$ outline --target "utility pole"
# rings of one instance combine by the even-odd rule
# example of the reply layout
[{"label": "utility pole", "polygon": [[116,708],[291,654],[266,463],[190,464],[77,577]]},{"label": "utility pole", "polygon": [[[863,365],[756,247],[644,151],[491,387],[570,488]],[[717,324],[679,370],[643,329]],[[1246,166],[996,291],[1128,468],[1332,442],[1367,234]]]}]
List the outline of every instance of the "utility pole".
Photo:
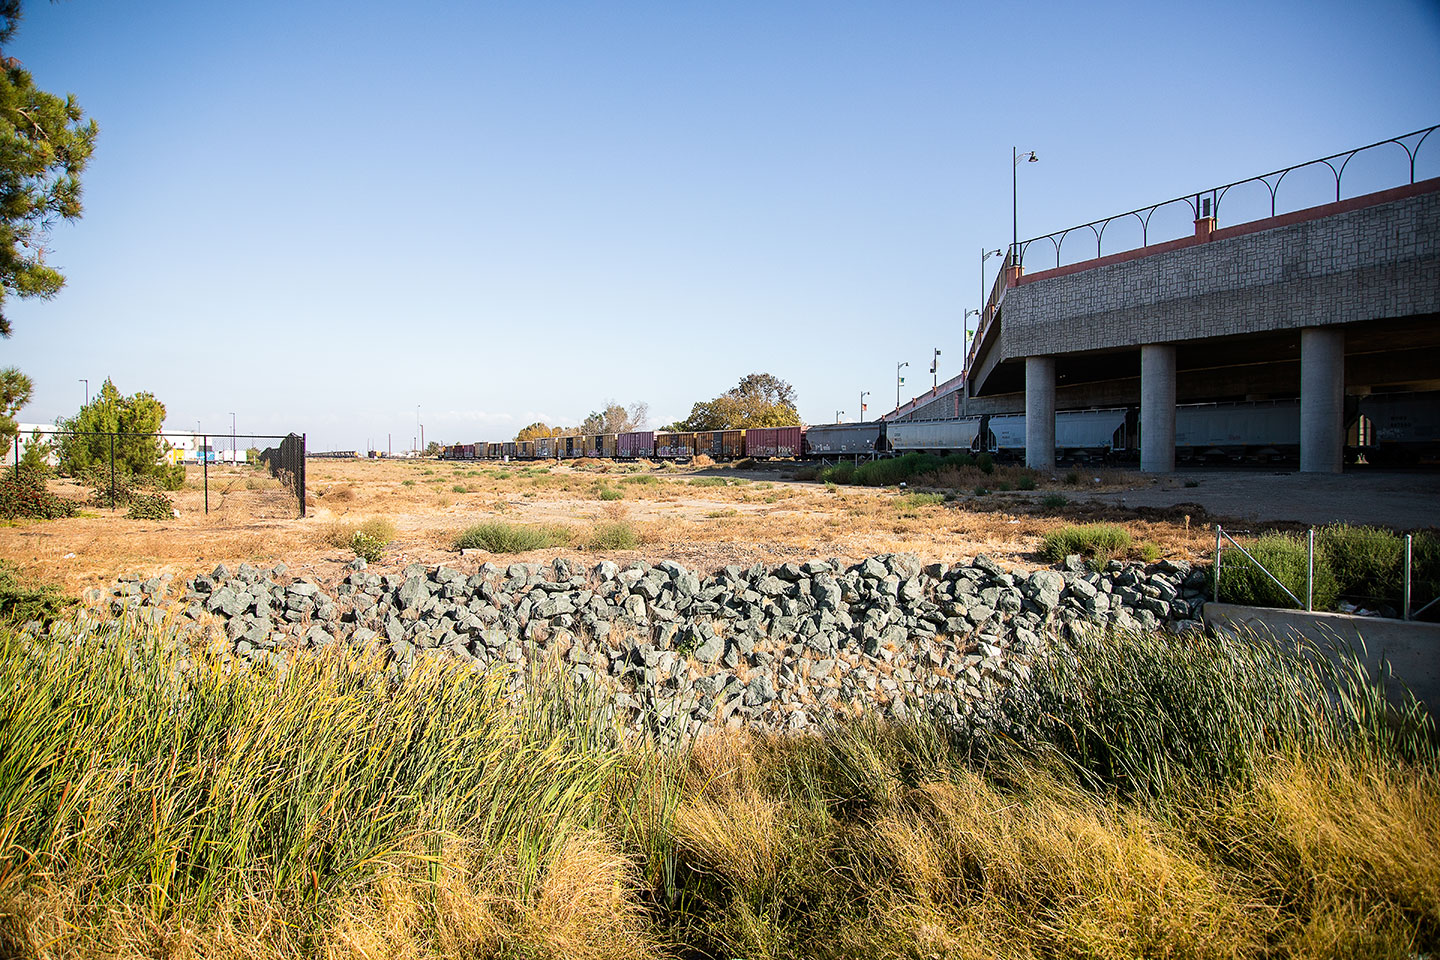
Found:
[{"label": "utility pole", "polygon": [[867,407],[865,402],[865,398],[870,395],[870,391],[861,391],[859,396],[860,398],[860,411],[859,418],[862,423],[865,419]]},{"label": "utility pole", "polygon": [[842,420],[844,414],[844,410],[836,410],[836,419],[835,421],[838,425]]},{"label": "utility pole", "polygon": [[236,436],[235,412],[231,412],[232,422],[232,463],[238,463],[238,450]]},{"label": "utility pole", "polygon": [[932,376],[932,391],[938,389],[938,358],[941,354],[940,348],[934,348],[931,370]]},{"label": "utility pole", "polygon": [[79,380],[84,384],[85,392],[85,404],[88,408],[89,401],[88,386],[88,379],[82,378]]},{"label": "utility pole", "polygon": [[900,371],[904,368],[909,366],[908,362],[897,363],[897,394],[896,407],[897,413],[900,406],[901,388],[904,382],[904,379]]}]

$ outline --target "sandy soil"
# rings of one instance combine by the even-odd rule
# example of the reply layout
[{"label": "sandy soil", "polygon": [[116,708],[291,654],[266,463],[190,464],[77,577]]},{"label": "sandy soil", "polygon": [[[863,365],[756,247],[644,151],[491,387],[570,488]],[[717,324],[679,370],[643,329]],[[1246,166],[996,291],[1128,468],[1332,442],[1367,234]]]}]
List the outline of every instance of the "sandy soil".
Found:
[{"label": "sandy soil", "polygon": [[[411,562],[462,562],[453,545],[456,533],[477,522],[557,523],[583,531],[596,523],[627,521],[641,534],[641,549],[603,554],[618,561],[669,558],[706,571],[727,564],[837,557],[849,561],[877,553],[907,551],[929,560],[955,560],[985,553],[1025,567],[1041,563],[1036,551],[1045,532],[1064,523],[1103,520],[1126,522],[1138,542],[1153,542],[1164,556],[1191,559],[1202,556],[1212,535],[1206,525],[1217,516],[1227,521],[1346,519],[1411,527],[1434,524],[1440,476],[1360,475],[1320,479],[1256,473],[1182,475],[1160,481],[1121,471],[1082,471],[1041,479],[1036,491],[1013,490],[1023,472],[1012,468],[946,477],[953,502],[928,502],[911,491],[834,487],[794,479],[795,466],[774,464],[744,471],[725,466],[669,467],[592,462],[546,467],[473,463],[310,461],[308,517],[299,519],[294,500],[262,471],[246,467],[210,470],[210,514],[206,514],[198,469],[174,498],[182,516],[166,522],[129,520],[122,512],[92,507],[73,520],[16,523],[0,528],[0,557],[73,593],[126,573],[192,575],[223,563],[285,561],[296,572],[326,580],[340,576],[353,555],[334,534],[373,516],[390,519],[399,533],[380,567],[389,569]],[[597,561],[601,554],[563,548],[463,561],[548,560],[559,553]],[[56,491],[80,500],[89,492],[57,481]]]}]

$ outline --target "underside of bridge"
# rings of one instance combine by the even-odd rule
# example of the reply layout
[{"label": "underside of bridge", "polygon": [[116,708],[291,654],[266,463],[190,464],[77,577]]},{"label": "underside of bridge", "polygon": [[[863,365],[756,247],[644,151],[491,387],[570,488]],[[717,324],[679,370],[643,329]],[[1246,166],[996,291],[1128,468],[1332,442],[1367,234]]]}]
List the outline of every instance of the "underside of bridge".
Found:
[{"label": "underside of bridge", "polygon": [[[1298,398],[1301,374],[1301,331],[1277,331],[1175,342],[1176,402],[1189,403]],[[1434,314],[1400,319],[1359,321],[1330,328],[1344,331],[1345,392],[1350,395],[1388,392],[1440,390],[1440,317]],[[1141,346],[1054,354],[1057,409],[1134,405],[1140,401]],[[1023,357],[997,364],[979,386],[977,412],[1019,412],[1023,407],[1025,365]]]}]

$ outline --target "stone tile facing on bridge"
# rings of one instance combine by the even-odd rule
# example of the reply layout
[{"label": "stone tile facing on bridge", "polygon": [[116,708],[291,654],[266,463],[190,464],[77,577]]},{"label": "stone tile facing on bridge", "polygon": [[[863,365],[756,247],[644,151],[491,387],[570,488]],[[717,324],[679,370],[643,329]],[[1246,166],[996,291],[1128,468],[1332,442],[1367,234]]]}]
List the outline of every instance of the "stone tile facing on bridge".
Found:
[{"label": "stone tile facing on bridge", "polygon": [[1001,359],[1254,333],[1440,312],[1440,191],[1422,195],[1056,277],[1037,280],[1010,290],[1004,299],[1000,345]]}]

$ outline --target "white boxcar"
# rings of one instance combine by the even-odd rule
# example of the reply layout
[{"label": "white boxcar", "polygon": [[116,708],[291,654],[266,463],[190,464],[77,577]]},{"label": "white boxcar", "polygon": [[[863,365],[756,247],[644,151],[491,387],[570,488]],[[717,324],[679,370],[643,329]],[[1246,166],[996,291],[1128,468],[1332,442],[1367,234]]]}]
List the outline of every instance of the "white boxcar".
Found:
[{"label": "white boxcar", "polygon": [[887,427],[887,437],[891,449],[898,453],[914,451],[936,451],[959,452],[970,451],[978,433],[979,421],[976,417],[962,420],[922,421],[894,421]]}]

